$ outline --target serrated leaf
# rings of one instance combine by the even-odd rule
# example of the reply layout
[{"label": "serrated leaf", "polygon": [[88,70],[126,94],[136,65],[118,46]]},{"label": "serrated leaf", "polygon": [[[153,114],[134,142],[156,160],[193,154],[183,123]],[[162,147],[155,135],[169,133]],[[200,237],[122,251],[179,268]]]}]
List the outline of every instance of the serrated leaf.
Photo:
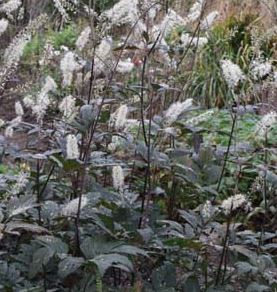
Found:
[{"label": "serrated leaf", "polygon": [[33,278],[39,273],[43,271],[43,266],[47,265],[47,264],[52,256],[53,256],[54,252],[53,252],[49,249],[45,247],[42,247],[35,251],[32,258],[32,261],[29,268],[29,276],[31,279]]},{"label": "serrated leaf", "polygon": [[110,254],[106,254],[97,256],[89,261],[94,263],[97,267],[102,277],[104,275],[108,268],[113,267],[118,267],[123,266],[125,269],[125,271],[132,272],[133,270],[133,266],[131,262],[127,257],[119,254],[113,253]]},{"label": "serrated leaf", "polygon": [[191,212],[188,212],[184,210],[179,210],[180,216],[190,224],[193,228],[197,228],[198,224],[198,220],[196,215]]},{"label": "serrated leaf", "polygon": [[148,256],[147,252],[142,249],[139,248],[135,246],[127,245],[123,245],[116,247],[111,250],[114,252],[126,254],[131,255],[138,256],[136,255],[146,256],[146,257]]},{"label": "serrated leaf", "polygon": [[68,256],[70,257],[67,257],[59,263],[58,268],[58,273],[61,278],[65,278],[69,275],[77,271],[81,266],[84,262],[84,259],[79,257],[74,257]]},{"label": "serrated leaf", "polygon": [[197,278],[193,276],[192,276],[188,278],[182,288],[184,292],[185,291],[194,292],[199,292],[201,291],[199,282]]},{"label": "serrated leaf", "polygon": [[87,105],[83,105],[80,109],[80,117],[81,121],[87,125],[89,125],[92,121],[95,117],[96,119],[96,113],[95,109],[96,105],[86,104]]},{"label": "serrated leaf", "polygon": [[14,221],[7,223],[5,229],[6,232],[13,232],[22,229],[31,232],[40,234],[44,233],[49,234],[50,232],[45,228],[41,226],[18,221]]},{"label": "serrated leaf", "polygon": [[255,263],[257,260],[257,254],[254,252],[250,250],[243,246],[239,245],[232,245],[234,246],[230,246],[230,250],[235,251],[242,255],[246,257],[253,263]]},{"label": "serrated leaf", "polygon": [[255,274],[257,273],[258,269],[247,262],[237,262],[235,265],[237,269],[239,275],[240,274],[244,274],[248,273]]},{"label": "serrated leaf", "polygon": [[154,270],[152,274],[151,281],[156,292],[157,291],[171,291],[169,290],[176,286],[176,270],[175,266],[171,263],[170,262],[166,262],[161,266]]},{"label": "serrated leaf", "polygon": [[68,253],[68,247],[66,243],[65,243],[59,238],[53,236],[47,235],[43,236],[38,236],[36,239],[39,243],[40,244],[48,248],[53,252],[59,254],[64,254]]},{"label": "serrated leaf", "polygon": [[103,255],[101,254],[109,253],[115,248],[121,245],[122,245],[122,243],[115,241],[108,242],[108,241],[101,237],[95,238],[90,237],[85,239],[80,246],[81,250],[86,258],[89,259],[93,258],[98,255]]},{"label": "serrated leaf", "polygon": [[8,216],[10,218],[17,215],[25,213],[26,211],[30,209],[38,206],[39,205],[35,202],[35,198],[34,197],[29,195],[24,195],[26,196],[21,196],[18,198],[16,197],[10,200],[7,206]]},{"label": "serrated leaf", "polygon": [[275,268],[275,264],[271,256],[269,255],[262,254],[258,256],[257,260],[256,264],[257,263],[258,268],[261,273],[265,273],[264,272],[266,269]]},{"label": "serrated leaf", "polygon": [[149,227],[148,228],[140,229],[137,230],[137,231],[140,235],[145,243],[149,242],[153,235],[154,235],[154,231]]},{"label": "serrated leaf", "polygon": [[183,233],[184,229],[183,231],[183,226],[177,222],[170,220],[160,220],[157,222],[162,223],[168,225],[169,225],[170,228],[175,230],[181,233]]},{"label": "serrated leaf", "polygon": [[260,285],[259,283],[254,282],[250,284],[249,284],[246,290],[246,292],[262,292],[271,291],[270,287],[264,285]]}]

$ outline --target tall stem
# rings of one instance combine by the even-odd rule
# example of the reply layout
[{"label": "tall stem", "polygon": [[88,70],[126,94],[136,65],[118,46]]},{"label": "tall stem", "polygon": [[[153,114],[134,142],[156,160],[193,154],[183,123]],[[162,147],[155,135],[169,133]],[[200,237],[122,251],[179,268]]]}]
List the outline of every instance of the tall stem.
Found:
[{"label": "tall stem", "polygon": [[261,233],[259,243],[259,247],[264,244],[265,222],[265,217],[267,213],[267,180],[266,182],[267,177],[268,151],[267,149],[268,145],[268,133],[266,128],[265,135],[265,142],[264,149],[265,147],[264,154],[264,167],[263,184],[262,197],[263,195],[264,206],[265,212],[262,220],[261,229]]},{"label": "tall stem", "polygon": [[[229,140],[223,163],[222,169],[219,180],[217,186],[216,190],[217,192],[221,189],[220,188],[225,171],[229,154],[232,141],[232,140],[234,133],[235,126],[237,118],[237,114],[236,113],[233,117],[232,115],[232,125],[230,134],[229,139]],[[216,198],[214,198],[213,201],[214,202]]]},{"label": "tall stem", "polygon": [[147,194],[149,194],[151,189],[151,137],[152,115],[152,108],[153,98],[151,95],[149,106],[149,116],[148,133],[146,131],[144,116],[144,86],[145,82],[144,82],[147,63],[148,60],[151,54],[154,50],[157,44],[161,34],[159,33],[155,41],[151,47],[151,48],[147,54],[144,58],[141,80],[140,106],[140,110],[142,127],[145,144],[147,148],[147,164],[146,173],[143,192],[142,196],[141,209],[141,215],[138,226],[139,230],[142,226],[144,213],[145,213],[145,205]]},{"label": "tall stem", "polygon": [[219,265],[216,277],[215,285],[216,287],[219,283],[221,275],[222,268],[223,262],[226,256],[227,251],[227,247],[229,238],[229,233],[231,220],[231,216],[232,215],[228,216],[227,223],[226,232],[223,245],[223,249],[222,251]]},{"label": "tall stem", "polygon": [[268,155],[268,134],[266,129],[265,136],[265,143],[264,158],[264,162],[265,168],[264,172],[263,187],[263,197],[265,209],[266,212],[267,210],[267,184],[266,180],[267,174]]},{"label": "tall stem", "polygon": [[39,159],[37,159],[36,166],[36,183],[37,199],[38,206],[37,208],[38,212],[38,216],[39,224],[40,225],[42,224],[41,213],[41,209],[40,202],[41,204],[40,196],[41,198],[40,194],[41,196],[40,189],[40,163]]}]

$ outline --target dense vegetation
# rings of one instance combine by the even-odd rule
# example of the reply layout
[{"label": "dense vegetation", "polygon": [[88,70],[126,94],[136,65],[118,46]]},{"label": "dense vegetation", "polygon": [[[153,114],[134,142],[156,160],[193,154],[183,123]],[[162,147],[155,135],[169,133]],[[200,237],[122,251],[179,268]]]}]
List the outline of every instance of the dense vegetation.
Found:
[{"label": "dense vegetation", "polygon": [[[277,84],[276,57],[277,1],[227,1],[226,9],[213,1],[87,0],[0,0],[0,247],[0,291],[125,291],[148,292],[245,291],[250,292],[277,291],[277,122],[276,102]],[[239,14],[235,7],[250,2],[254,5]]]}]

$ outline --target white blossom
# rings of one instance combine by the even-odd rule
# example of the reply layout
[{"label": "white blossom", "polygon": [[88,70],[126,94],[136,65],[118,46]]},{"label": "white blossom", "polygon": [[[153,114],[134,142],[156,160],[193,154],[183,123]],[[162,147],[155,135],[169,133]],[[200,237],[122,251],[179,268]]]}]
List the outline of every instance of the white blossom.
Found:
[{"label": "white blossom", "polygon": [[211,12],[205,17],[204,18],[201,22],[201,29],[205,29],[206,30],[210,28],[211,28],[212,25],[216,19],[219,15],[219,12],[217,11],[213,11]]},{"label": "white blossom", "polygon": [[154,0],[144,0],[140,2],[141,7],[140,10],[146,12],[147,12],[147,23],[148,21],[151,25],[152,24],[154,20],[161,8],[161,5]]},{"label": "white blossom", "polygon": [[111,37],[104,37],[98,47],[96,48],[95,57],[95,62],[94,67],[95,65],[95,70],[96,74],[105,73],[108,68],[109,70],[112,65],[113,61],[113,55],[112,51],[113,47],[113,42]]},{"label": "white blossom", "polygon": [[43,87],[39,93],[36,99],[33,103],[33,106],[31,100],[28,98],[24,98],[24,102],[27,107],[27,103],[28,104],[32,106],[32,113],[36,115],[38,121],[42,121],[43,118],[50,103],[49,92],[52,92],[56,90],[57,86],[55,82],[52,77],[48,76],[47,76]]},{"label": "white blossom", "polygon": [[169,107],[165,113],[164,117],[165,119],[165,123],[169,126],[176,121],[181,114],[187,110],[189,110],[193,105],[193,100],[191,99],[187,99],[186,101],[182,102],[177,102],[170,105],[172,106]]},{"label": "white blossom", "polygon": [[175,127],[166,127],[164,130],[165,134],[169,135],[170,136],[176,137],[177,133],[177,131]]},{"label": "white blossom", "polygon": [[125,123],[124,132],[129,132],[130,128],[131,130],[134,129],[135,127],[139,127],[141,123],[141,121],[137,119],[126,119]]},{"label": "white blossom", "polygon": [[76,60],[76,56],[73,52],[69,51],[64,55],[64,56],[60,63],[60,68],[63,74],[63,78],[62,85],[63,87],[70,86],[72,82],[73,78],[73,75],[74,71],[80,70],[82,67],[82,65],[78,62]]},{"label": "white blossom", "polygon": [[24,115],[24,111],[22,106],[20,102],[16,102],[15,105],[15,111],[17,116],[23,116]]},{"label": "white blossom", "polygon": [[167,14],[165,16],[161,22],[158,26],[159,30],[162,34],[163,35],[168,35],[172,30],[178,26],[183,26],[186,24],[185,20],[172,9],[169,9]]},{"label": "white blossom", "polygon": [[5,136],[8,137],[12,137],[14,132],[14,130],[12,126],[8,126],[5,130]]},{"label": "white blossom", "polygon": [[80,4],[80,0],[72,0],[73,4],[75,5],[79,5]]},{"label": "white blossom", "polygon": [[263,188],[264,184],[264,175],[265,174],[261,175],[256,176],[256,177],[251,186],[251,191],[254,192],[261,192]]},{"label": "white blossom", "polygon": [[271,73],[272,67],[271,63],[267,61],[259,60],[253,60],[250,66],[250,70],[253,77],[256,80],[260,79]]},{"label": "white blossom", "polygon": [[57,9],[61,15],[64,21],[66,22],[70,20],[70,18],[64,6],[63,5],[62,1],[58,0],[53,0],[54,4],[54,5]]},{"label": "white blossom", "polygon": [[22,120],[22,116],[18,116],[16,117],[10,121],[8,126],[5,130],[5,136],[8,137],[12,137],[14,133],[14,128],[17,127]]},{"label": "white blossom", "polygon": [[5,12],[3,13],[9,14],[16,10],[22,5],[22,1],[20,0],[9,0],[9,1],[5,3],[0,6],[0,11]]},{"label": "white blossom", "polygon": [[48,92],[41,91],[38,96],[35,104],[32,109],[32,113],[37,116],[37,120],[40,121],[42,121],[43,118],[50,103],[50,101],[49,97]]},{"label": "white blossom", "polygon": [[42,56],[40,60],[39,59],[39,64],[40,66],[47,65],[51,59],[55,56],[55,51],[53,46],[51,42],[49,41],[47,41],[44,47]]},{"label": "white blossom", "polygon": [[70,121],[75,117],[77,113],[77,109],[75,103],[76,103],[76,99],[73,96],[69,95],[64,98],[59,105],[59,110],[63,113],[63,117],[67,120]]},{"label": "white blossom", "polygon": [[66,138],[66,154],[68,159],[78,159],[79,157],[79,151],[78,142],[76,136],[72,134],[68,134]]},{"label": "white blossom", "polygon": [[[169,47],[164,37],[166,31],[161,29],[161,27],[154,25],[152,29],[151,36],[151,40],[152,38],[155,42],[158,38],[158,40],[156,47],[156,51],[157,53],[153,56],[157,56],[159,57],[159,61],[167,65],[169,65],[172,63],[168,51],[169,53]],[[153,44],[149,44],[148,49],[151,49],[152,45]]]},{"label": "white blossom", "polygon": [[26,107],[31,107],[35,105],[35,102],[31,95],[28,95],[23,98],[23,102]]},{"label": "white blossom", "polygon": [[0,36],[5,32],[7,28],[9,23],[8,20],[4,19],[0,19]]},{"label": "white blossom", "polygon": [[255,131],[256,136],[261,137],[259,138],[264,138],[266,133],[272,128],[275,123],[276,125],[277,117],[277,113],[273,111],[263,116],[263,118],[257,123]]},{"label": "white blossom", "polygon": [[196,125],[203,122],[207,121],[210,117],[214,115],[215,111],[216,110],[212,109],[210,110],[209,110],[197,116],[193,117],[186,121],[186,124],[189,125],[195,126]]},{"label": "white blossom", "polygon": [[114,151],[119,147],[124,144],[124,139],[121,137],[117,135],[113,135],[112,138],[111,142],[108,146],[108,149],[113,152]]},{"label": "white blossom", "polygon": [[276,84],[277,82],[277,72],[276,70],[273,74],[273,79]]},{"label": "white blossom", "polygon": [[23,20],[24,18],[25,10],[23,6],[21,7],[20,7],[17,18],[19,20]]},{"label": "white blossom", "polygon": [[128,73],[132,71],[134,67],[134,64],[132,63],[130,58],[124,61],[119,61],[118,63],[118,67],[117,65],[116,71],[123,74],[126,73]]},{"label": "white blossom", "polygon": [[[80,198],[77,198],[72,200],[68,203],[67,203],[65,207],[63,207],[61,214],[67,216],[72,216],[76,215],[78,211],[79,199]],[[88,204],[88,200],[87,196],[83,195],[81,199],[81,209],[87,205]]]},{"label": "white blossom", "polygon": [[134,1],[126,0],[119,0],[113,7],[107,10],[102,13],[101,17],[108,20],[106,22],[108,26],[111,25],[121,26],[122,25],[134,25],[136,22],[136,26],[134,29],[135,33],[143,28],[144,31],[147,28],[141,18],[141,12],[143,12],[148,22],[152,23],[160,7],[158,3],[153,0],[132,0]]},{"label": "white blossom", "polygon": [[42,89],[42,91],[47,92],[53,91],[57,89],[57,85],[53,78],[52,77],[48,75],[45,80],[45,83]]},{"label": "white blossom", "polygon": [[221,60],[221,67],[223,74],[223,76],[228,85],[231,89],[234,89],[239,83],[239,82],[244,80],[245,78],[245,76],[239,66],[233,63],[232,61],[225,59],[226,60]]},{"label": "white blossom", "polygon": [[96,50],[96,55],[102,62],[105,61],[106,57],[109,57],[111,53],[112,49],[113,42],[112,38],[108,36],[103,39],[99,45]]},{"label": "white blossom", "polygon": [[114,189],[118,190],[119,191],[123,191],[124,187],[124,174],[123,170],[121,166],[117,165],[118,166],[113,166],[112,171],[113,185]]},{"label": "white blossom", "polygon": [[115,127],[115,129],[119,130],[125,127],[126,120],[128,112],[128,106],[126,105],[121,105],[111,116],[110,121],[110,125]]},{"label": "white blossom", "polygon": [[31,35],[32,34],[27,31],[23,33],[16,36],[6,49],[4,53],[2,67],[1,65],[0,74],[0,86],[4,85],[6,80],[12,72],[16,69],[23,54],[24,49],[26,45],[31,39]]},{"label": "white blossom", "polygon": [[245,211],[249,211],[251,207],[251,205],[248,201],[245,195],[241,194],[237,194],[228,198],[222,202],[221,207],[223,211],[226,215],[229,215],[236,210],[240,208],[244,209]]},{"label": "white blossom", "polygon": [[133,1],[127,0],[120,0],[119,2],[115,4],[112,8],[104,12],[102,16],[108,18],[111,23],[112,24],[116,25],[129,24],[131,25],[135,23],[139,17],[138,18],[139,13],[138,8],[138,0],[131,0]]},{"label": "white blossom", "polygon": [[[154,41],[158,41],[156,47],[156,52],[158,52],[154,55],[157,57],[159,61],[169,66],[173,66],[176,64],[173,64],[168,52],[169,52],[169,47],[165,39],[166,36],[175,28],[179,26],[185,25],[185,20],[173,10],[169,9],[167,14],[164,17],[160,23],[153,26],[149,34],[151,39]],[[153,45],[151,43],[148,48],[150,49]]]},{"label": "white blossom", "polygon": [[97,12],[96,12],[87,5],[85,4],[83,4],[84,9],[87,14],[91,17],[93,16],[93,17],[97,18],[98,16]]},{"label": "white blossom", "polygon": [[3,87],[9,78],[16,69],[19,63],[20,59],[23,54],[26,44],[31,40],[32,32],[36,30],[41,26],[48,20],[47,15],[43,14],[31,21],[29,23],[24,29],[15,36],[9,45],[5,50],[3,55],[2,62],[0,70],[0,87]]},{"label": "white blossom", "polygon": [[213,206],[210,200],[207,200],[203,206],[202,207],[200,211],[201,216],[202,216],[205,221],[209,220],[216,212],[218,209],[217,207]]},{"label": "white blossom", "polygon": [[5,123],[5,121],[1,119],[0,120],[0,129]]},{"label": "white blossom", "polygon": [[196,0],[196,1],[192,6],[189,11],[189,13],[186,19],[187,19],[187,22],[193,22],[197,20],[200,16],[203,8],[204,0]]},{"label": "white blossom", "polygon": [[91,32],[91,28],[89,26],[85,28],[81,33],[76,42],[76,46],[81,52],[83,49],[86,45],[88,43]]},{"label": "white blossom", "polygon": [[189,46],[190,45],[201,47],[207,44],[208,42],[208,38],[206,37],[193,37],[188,33],[183,33],[181,36],[181,41],[185,47]]},{"label": "white blossom", "polygon": [[208,42],[208,38],[206,37],[200,37],[197,39],[198,38],[193,38],[193,43],[194,45],[199,47],[200,48],[207,44]]}]

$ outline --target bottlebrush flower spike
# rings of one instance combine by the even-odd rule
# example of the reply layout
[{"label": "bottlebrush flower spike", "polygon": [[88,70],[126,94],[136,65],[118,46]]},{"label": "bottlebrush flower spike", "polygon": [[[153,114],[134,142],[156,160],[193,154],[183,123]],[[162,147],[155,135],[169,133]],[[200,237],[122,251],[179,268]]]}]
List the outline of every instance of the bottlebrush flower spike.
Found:
[{"label": "bottlebrush flower spike", "polygon": [[16,102],[15,105],[15,111],[17,116],[23,116],[24,115],[24,111],[22,106],[20,102]]},{"label": "bottlebrush flower spike", "polygon": [[112,168],[113,188],[117,190],[122,192],[124,188],[124,174],[123,170],[121,166],[117,165]]},{"label": "bottlebrush flower spike", "polygon": [[1,19],[0,22],[0,36],[5,32],[8,26],[9,22],[5,19]]},{"label": "bottlebrush flower spike", "polygon": [[171,104],[171,105],[165,113],[165,115],[164,116],[166,125],[169,126],[175,122],[182,113],[189,109],[193,106],[193,100],[191,99],[187,99],[186,101],[182,102],[178,102]]},{"label": "bottlebrush flower spike", "polygon": [[245,80],[245,76],[239,66],[233,63],[232,61],[225,59],[226,60],[221,60],[221,67],[223,75],[224,78],[228,85],[230,89],[234,89],[239,83],[241,81]]},{"label": "bottlebrush flower spike", "polygon": [[116,130],[119,130],[125,127],[126,120],[128,112],[128,106],[126,105],[122,105],[111,115],[110,122],[109,122],[111,126],[114,126]]},{"label": "bottlebrush flower spike", "polygon": [[70,96],[65,97],[61,102],[59,106],[59,110],[63,113],[63,118],[68,121],[71,121],[75,117],[77,113],[77,109],[75,105],[76,100],[73,96],[69,95]]},{"label": "bottlebrush flower spike", "polygon": [[79,151],[78,142],[76,136],[72,134],[68,134],[66,138],[66,154],[68,159],[78,159],[79,157]]},{"label": "bottlebrush flower spike", "polygon": [[255,133],[258,137],[263,138],[261,139],[265,138],[265,134],[271,129],[276,122],[277,120],[277,113],[272,111],[264,116],[263,117],[257,124],[256,126]]},{"label": "bottlebrush flower spike", "polygon": [[80,51],[84,50],[83,49],[86,45],[88,43],[91,32],[91,28],[90,27],[86,27],[81,33],[77,40],[75,46],[76,44],[76,46],[79,50]]},{"label": "bottlebrush flower spike", "polygon": [[60,66],[60,68],[63,74],[63,78],[62,85],[64,87],[70,86],[72,83],[74,70],[75,71],[79,70],[83,67],[82,66],[79,62],[77,62],[75,53],[74,53],[70,51],[68,52],[67,52],[61,61]]}]

